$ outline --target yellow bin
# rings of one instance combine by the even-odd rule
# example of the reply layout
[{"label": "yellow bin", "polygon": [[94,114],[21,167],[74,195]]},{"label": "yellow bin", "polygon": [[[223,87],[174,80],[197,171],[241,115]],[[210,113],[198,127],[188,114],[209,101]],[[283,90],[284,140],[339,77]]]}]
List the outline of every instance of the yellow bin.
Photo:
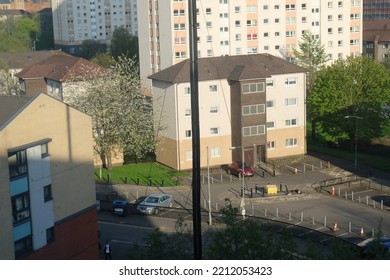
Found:
[{"label": "yellow bin", "polygon": [[266,185],[265,190],[266,194],[277,194],[277,186],[275,185]]}]

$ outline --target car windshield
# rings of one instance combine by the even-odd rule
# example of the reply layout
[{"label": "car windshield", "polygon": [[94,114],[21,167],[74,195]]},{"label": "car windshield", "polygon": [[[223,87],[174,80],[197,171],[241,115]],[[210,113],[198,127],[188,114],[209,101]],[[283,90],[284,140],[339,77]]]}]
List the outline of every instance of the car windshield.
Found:
[{"label": "car windshield", "polygon": [[[244,169],[250,168],[250,166],[248,164],[244,163]],[[238,165],[241,169],[242,167],[242,163],[238,163]]]},{"label": "car windshield", "polygon": [[155,197],[150,197],[146,198],[145,202],[152,203],[158,203],[158,201],[159,199]]}]

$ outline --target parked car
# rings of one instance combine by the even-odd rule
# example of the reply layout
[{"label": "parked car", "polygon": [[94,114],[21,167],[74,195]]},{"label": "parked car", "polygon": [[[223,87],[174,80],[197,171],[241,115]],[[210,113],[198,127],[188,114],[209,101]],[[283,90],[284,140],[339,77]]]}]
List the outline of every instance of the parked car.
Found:
[{"label": "parked car", "polygon": [[114,200],[112,203],[113,212],[115,215],[122,216],[126,216],[129,212],[129,205],[128,201],[124,200]]},{"label": "parked car", "polygon": [[242,176],[242,173],[245,173],[244,174],[245,177],[250,177],[254,176],[255,173],[252,167],[249,165],[245,163],[244,164],[244,172],[243,172],[242,171],[242,163],[240,162],[234,162],[230,164],[229,164],[227,168],[227,172],[230,174],[238,176]]},{"label": "parked car", "polygon": [[172,207],[174,199],[172,195],[168,194],[152,194],[144,199],[141,203],[138,204],[137,209],[140,213],[149,214],[158,214],[158,212],[166,207]]}]

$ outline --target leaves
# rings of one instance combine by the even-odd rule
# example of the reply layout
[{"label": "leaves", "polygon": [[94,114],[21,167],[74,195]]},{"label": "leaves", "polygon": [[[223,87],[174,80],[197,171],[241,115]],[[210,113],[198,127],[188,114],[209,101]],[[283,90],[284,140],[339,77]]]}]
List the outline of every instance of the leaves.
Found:
[{"label": "leaves", "polygon": [[[319,71],[309,97],[308,98],[308,107],[311,113],[312,117],[319,121],[320,126],[323,132],[335,139],[354,139],[356,131],[356,125],[358,125],[358,139],[367,139],[381,135],[384,125],[388,122],[389,116],[385,107],[390,103],[390,77],[386,69],[381,65],[365,57],[361,56],[359,57],[349,57],[344,60],[338,60],[333,65]],[[345,116],[357,116],[359,119],[354,118],[346,119]]]},{"label": "leaves", "polygon": [[118,58],[117,62],[109,69],[104,73],[94,73],[92,69],[88,71],[84,71],[90,79],[83,79],[80,83],[80,77],[74,77],[74,81],[82,84],[67,88],[68,92],[64,93],[64,101],[69,103],[92,117],[93,123],[93,134],[95,142],[95,150],[100,154],[102,159],[109,159],[113,152],[119,150],[141,157],[150,152],[154,151],[154,127],[151,100],[143,94],[144,90],[141,84],[137,64],[131,59],[123,56]]}]

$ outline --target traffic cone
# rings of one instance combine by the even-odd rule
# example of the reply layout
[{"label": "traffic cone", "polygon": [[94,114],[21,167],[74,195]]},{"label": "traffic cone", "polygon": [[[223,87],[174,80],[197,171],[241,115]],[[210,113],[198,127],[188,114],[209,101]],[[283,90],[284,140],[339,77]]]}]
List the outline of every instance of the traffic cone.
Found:
[{"label": "traffic cone", "polygon": [[335,232],[338,230],[337,223],[335,223],[333,227],[332,231]]},{"label": "traffic cone", "polygon": [[335,194],[335,189],[336,188],[332,187],[332,196],[336,195]]},{"label": "traffic cone", "polygon": [[362,226],[360,233],[361,236],[364,236],[364,233],[363,228]]}]

